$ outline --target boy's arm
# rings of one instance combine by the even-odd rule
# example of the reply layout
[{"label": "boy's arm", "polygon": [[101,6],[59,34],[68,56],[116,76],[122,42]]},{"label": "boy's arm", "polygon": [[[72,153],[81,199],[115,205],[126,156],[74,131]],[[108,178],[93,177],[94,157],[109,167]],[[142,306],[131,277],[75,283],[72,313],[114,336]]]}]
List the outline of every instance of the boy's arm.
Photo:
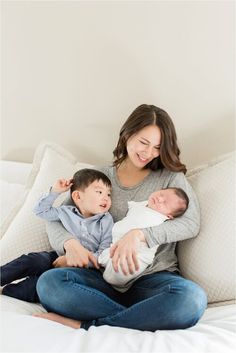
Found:
[{"label": "boy's arm", "polygon": [[34,213],[41,218],[46,220],[49,221],[56,221],[60,219],[58,213],[58,209],[54,207],[53,208],[53,204],[56,199],[59,195],[58,193],[54,192],[50,192],[47,194],[42,196],[36,204],[33,210]]},{"label": "boy's arm", "polygon": [[55,221],[60,220],[59,215],[59,209],[54,207],[53,208],[53,204],[56,199],[60,194],[65,192],[69,190],[72,185],[72,179],[58,179],[53,185],[50,190],[48,194],[42,196],[34,208],[33,211],[36,215],[46,220],[51,221]]}]

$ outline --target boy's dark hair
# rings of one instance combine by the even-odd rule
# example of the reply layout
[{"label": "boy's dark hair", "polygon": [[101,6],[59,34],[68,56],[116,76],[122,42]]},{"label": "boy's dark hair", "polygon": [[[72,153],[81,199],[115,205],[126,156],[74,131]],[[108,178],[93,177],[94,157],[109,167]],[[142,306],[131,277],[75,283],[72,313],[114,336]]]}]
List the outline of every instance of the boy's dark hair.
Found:
[{"label": "boy's dark hair", "polygon": [[94,169],[85,168],[78,171],[73,175],[73,179],[72,180],[73,184],[71,187],[71,193],[75,190],[80,190],[84,191],[89,185],[95,181],[97,181],[101,180],[106,186],[111,187],[111,182],[109,178],[102,172]]},{"label": "boy's dark hair", "polygon": [[168,187],[168,189],[170,189],[174,190],[175,194],[185,202],[185,205],[174,212],[172,216],[175,217],[177,217],[182,216],[188,207],[189,203],[189,199],[186,193],[183,189],[176,187]]}]

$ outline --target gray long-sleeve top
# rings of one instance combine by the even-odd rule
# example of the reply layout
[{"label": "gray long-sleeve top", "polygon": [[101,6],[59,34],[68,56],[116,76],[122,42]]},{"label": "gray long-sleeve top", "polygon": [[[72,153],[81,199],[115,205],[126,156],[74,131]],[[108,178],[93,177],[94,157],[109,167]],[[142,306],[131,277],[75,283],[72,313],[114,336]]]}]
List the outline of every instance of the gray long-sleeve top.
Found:
[{"label": "gray long-sleeve top", "polygon": [[[113,217],[114,222],[121,220],[126,215],[128,208],[128,201],[142,201],[148,199],[149,195],[154,191],[169,187],[178,187],[183,189],[187,194],[189,198],[189,205],[184,215],[168,222],[165,222],[157,227],[143,228],[143,230],[148,246],[152,246],[159,245],[153,262],[140,276],[164,270],[173,271],[178,270],[176,252],[175,254],[176,242],[194,237],[198,234],[200,226],[200,211],[198,201],[192,188],[186,179],[183,173],[178,173],[172,172],[166,169],[161,169],[157,171],[152,171],[145,177],[143,181],[136,185],[131,187],[125,187],[121,185],[117,177],[115,168],[110,166],[99,169],[109,177],[112,183],[112,205],[110,212]],[[67,232],[58,222],[50,222],[47,227],[49,240],[53,248],[60,253],[64,253],[64,246],[65,241],[75,237]],[[129,283],[130,286],[138,277]]]}]

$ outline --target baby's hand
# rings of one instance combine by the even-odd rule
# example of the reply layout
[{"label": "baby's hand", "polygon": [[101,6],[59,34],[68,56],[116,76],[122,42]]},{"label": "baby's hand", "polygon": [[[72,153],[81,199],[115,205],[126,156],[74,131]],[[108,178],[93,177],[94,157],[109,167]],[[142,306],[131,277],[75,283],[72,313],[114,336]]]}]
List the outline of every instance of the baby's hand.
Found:
[{"label": "baby's hand", "polygon": [[62,193],[68,191],[71,187],[73,183],[72,182],[73,179],[67,179],[69,180],[63,179],[58,179],[54,184],[52,187],[51,191],[54,192],[58,193]]}]

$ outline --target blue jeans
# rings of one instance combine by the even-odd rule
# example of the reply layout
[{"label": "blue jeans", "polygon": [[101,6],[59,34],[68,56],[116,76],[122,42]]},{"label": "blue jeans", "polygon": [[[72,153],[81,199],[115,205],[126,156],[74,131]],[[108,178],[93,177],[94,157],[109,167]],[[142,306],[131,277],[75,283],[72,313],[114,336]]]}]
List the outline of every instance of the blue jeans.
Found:
[{"label": "blue jeans", "polygon": [[185,279],[176,273],[164,271],[144,276],[138,279],[128,291],[121,293],[113,289],[111,285],[104,280],[101,272],[95,269],[73,268],[61,268],[47,271],[40,276],[37,285],[37,290],[40,301],[47,311],[54,312],[67,317],[82,321],[82,328],[87,329],[91,326],[109,325],[135,329],[153,331],[163,329],[182,329],[195,325],[204,312],[207,304],[207,300],[205,292],[197,284]]},{"label": "blue jeans", "polygon": [[[45,252],[34,252],[27,254],[21,256],[4,265],[0,267],[1,272],[0,283],[1,286],[4,286],[2,293],[5,295],[29,302],[40,302],[36,291],[36,284],[39,277],[43,272],[48,270],[52,268],[52,264],[57,257],[58,257],[57,253],[53,251],[49,252],[43,251]],[[18,283],[10,283],[14,281],[22,278],[26,278]]]}]

